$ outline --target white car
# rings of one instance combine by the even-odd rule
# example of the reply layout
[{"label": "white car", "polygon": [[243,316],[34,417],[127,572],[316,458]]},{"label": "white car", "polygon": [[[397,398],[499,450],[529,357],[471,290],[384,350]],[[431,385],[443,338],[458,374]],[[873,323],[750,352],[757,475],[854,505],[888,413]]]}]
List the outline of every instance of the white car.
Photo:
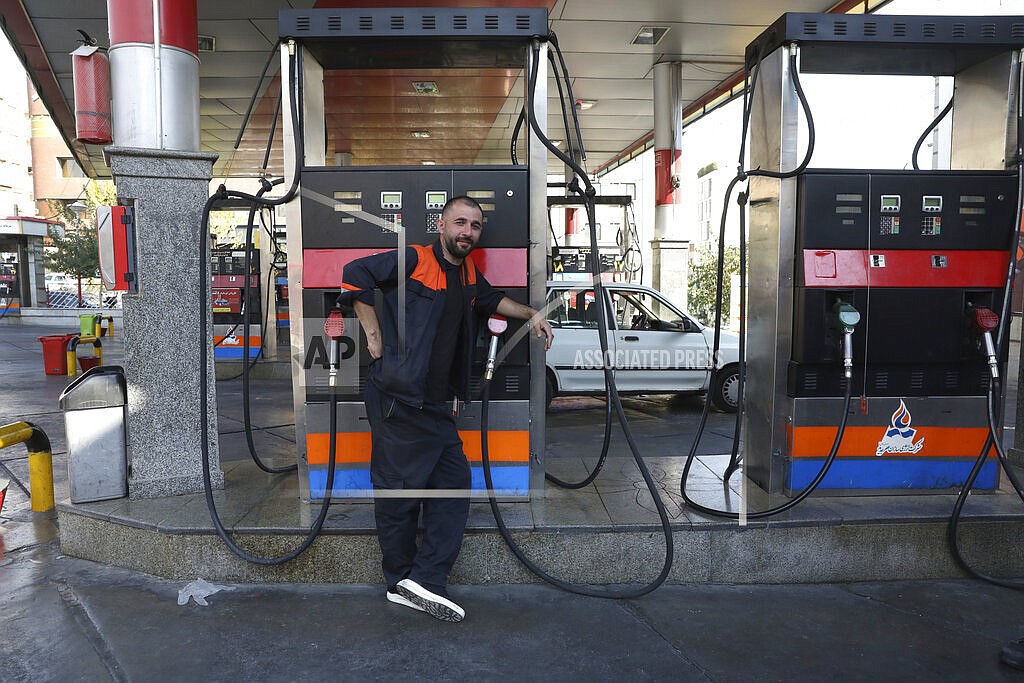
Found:
[{"label": "white car", "polygon": [[735,412],[738,404],[738,335],[725,331],[721,333],[720,350],[716,365],[719,369],[714,386],[709,387],[714,330],[700,324],[655,289],[635,284],[606,283],[603,287],[610,324],[607,355],[602,353],[598,333],[598,310],[595,303],[594,288],[590,282],[555,281],[547,283],[547,317],[555,333],[554,341],[546,356],[547,401],[557,394],[593,394],[605,392],[603,367],[606,362],[613,368],[617,389],[624,394],[649,393],[708,393],[715,406],[724,411]]}]

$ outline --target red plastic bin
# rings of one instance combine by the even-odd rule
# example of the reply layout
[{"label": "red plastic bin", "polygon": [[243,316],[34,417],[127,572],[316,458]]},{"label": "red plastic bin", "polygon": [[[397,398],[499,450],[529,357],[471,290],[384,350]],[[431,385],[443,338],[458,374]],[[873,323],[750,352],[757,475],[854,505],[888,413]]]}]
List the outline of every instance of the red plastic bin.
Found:
[{"label": "red plastic bin", "polygon": [[46,375],[67,375],[67,357],[66,353],[69,340],[77,335],[52,335],[36,338],[42,343],[43,349],[44,370]]}]

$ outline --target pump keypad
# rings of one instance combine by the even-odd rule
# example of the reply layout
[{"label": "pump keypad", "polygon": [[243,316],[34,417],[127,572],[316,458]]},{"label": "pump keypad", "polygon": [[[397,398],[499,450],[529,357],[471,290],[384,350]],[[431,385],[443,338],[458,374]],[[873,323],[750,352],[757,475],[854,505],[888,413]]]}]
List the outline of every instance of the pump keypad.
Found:
[{"label": "pump keypad", "polygon": [[895,235],[900,233],[900,218],[897,216],[879,216],[879,234],[883,236],[888,235]]},{"label": "pump keypad", "polygon": [[921,235],[930,236],[936,236],[941,234],[941,228],[942,218],[939,216],[923,216],[921,222]]}]

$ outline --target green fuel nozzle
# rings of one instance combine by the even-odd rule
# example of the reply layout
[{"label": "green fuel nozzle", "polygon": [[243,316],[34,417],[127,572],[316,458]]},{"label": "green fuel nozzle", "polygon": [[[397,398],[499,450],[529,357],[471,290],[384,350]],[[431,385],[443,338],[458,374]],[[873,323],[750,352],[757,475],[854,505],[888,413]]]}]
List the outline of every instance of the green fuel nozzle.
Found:
[{"label": "green fuel nozzle", "polygon": [[852,378],[853,352],[852,336],[856,326],[860,321],[861,317],[859,311],[849,303],[839,300],[833,306],[833,311],[836,323],[843,333],[843,341],[842,346],[844,375],[848,380]]}]

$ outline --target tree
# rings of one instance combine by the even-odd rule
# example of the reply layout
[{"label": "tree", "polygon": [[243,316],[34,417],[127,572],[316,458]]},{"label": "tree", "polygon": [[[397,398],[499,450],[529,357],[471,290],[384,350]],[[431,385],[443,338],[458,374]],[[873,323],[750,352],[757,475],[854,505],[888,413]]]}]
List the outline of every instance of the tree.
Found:
[{"label": "tree", "polygon": [[90,181],[85,188],[85,196],[81,201],[86,208],[76,211],[72,209],[73,202],[58,200],[49,200],[49,205],[54,215],[64,223],[65,229],[62,234],[51,229],[50,234],[55,250],[48,252],[46,256],[46,264],[49,269],[75,276],[78,282],[78,306],[83,307],[82,278],[96,278],[99,268],[97,228],[95,222],[95,210],[99,206],[116,204],[116,191],[111,181]]},{"label": "tree", "polygon": [[[688,310],[704,324],[713,325],[715,320],[716,286],[718,263],[718,251],[716,243],[709,243],[696,250],[696,257],[690,268],[688,283]],[[731,276],[739,273],[739,247],[725,247],[722,311],[723,327],[727,327],[728,323],[731,299]]]}]

